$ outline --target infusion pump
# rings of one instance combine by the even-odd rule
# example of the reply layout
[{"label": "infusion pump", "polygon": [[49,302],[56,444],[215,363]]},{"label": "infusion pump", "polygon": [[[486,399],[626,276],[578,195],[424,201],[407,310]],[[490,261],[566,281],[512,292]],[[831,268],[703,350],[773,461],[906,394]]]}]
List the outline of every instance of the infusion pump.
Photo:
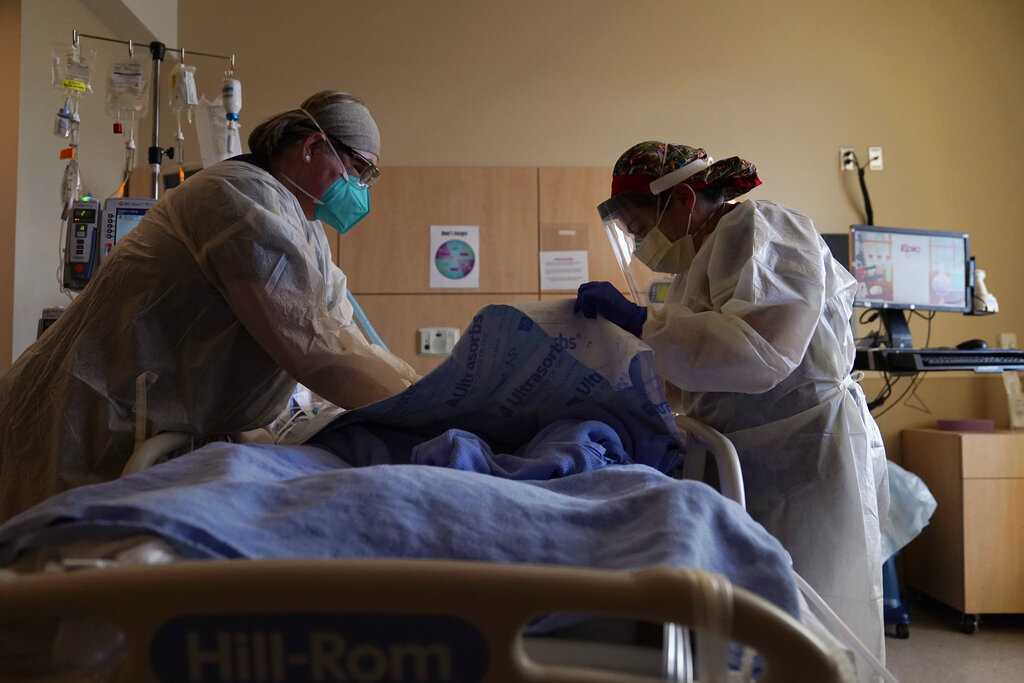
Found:
[{"label": "infusion pump", "polygon": [[64,288],[76,291],[81,290],[91,278],[95,263],[96,236],[100,220],[100,206],[97,200],[84,199],[73,201],[67,224],[67,239],[64,262],[63,277]]},{"label": "infusion pump", "polygon": [[652,280],[648,286],[647,297],[647,305],[656,310],[666,301],[668,292],[673,281],[672,277],[659,277]]},{"label": "infusion pump", "polygon": [[111,198],[106,200],[101,210],[99,201],[90,198],[73,201],[67,224],[67,238],[63,274],[63,285],[67,290],[80,291],[88,284],[96,270],[111,251],[116,243],[135,227],[156,200],[148,198]]},{"label": "infusion pump", "polygon": [[115,244],[136,226],[156,200],[148,198],[110,198],[105,201],[102,222],[102,230],[99,241],[98,259],[101,263],[110,252]]}]

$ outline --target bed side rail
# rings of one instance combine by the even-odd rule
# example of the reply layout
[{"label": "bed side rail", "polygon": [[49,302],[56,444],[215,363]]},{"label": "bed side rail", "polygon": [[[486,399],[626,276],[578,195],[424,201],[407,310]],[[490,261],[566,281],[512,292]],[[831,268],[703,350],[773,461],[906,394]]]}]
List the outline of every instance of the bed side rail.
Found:
[{"label": "bed side rail", "polygon": [[[632,573],[531,565],[419,560],[267,560],[185,562],[164,566],[85,570],[63,575],[36,574],[0,585],[0,642],[13,633],[23,638],[34,633],[58,632],[65,647],[94,640],[109,632],[106,662],[85,655],[79,665],[108,666],[113,681],[444,680],[582,682],[641,680],[637,676],[536,662],[525,655],[522,629],[538,616],[555,613],[610,616],[687,624],[696,630],[699,655],[702,640],[719,643],[704,665],[724,667],[728,640],[747,644],[762,654],[762,682],[841,680],[843,670],[824,643],[797,621],[762,598],[730,584],[722,576],[684,568],[653,568]],[[22,642],[19,652],[32,652],[30,644]],[[0,679],[5,679],[4,660],[0,656]],[[699,680],[719,680],[712,671]],[[75,633],[74,623],[87,624]],[[45,654],[49,647],[33,648]]]},{"label": "bed side rail", "polygon": [[720,490],[723,495],[745,507],[745,494],[740,463],[737,451],[731,441],[719,431],[693,418],[677,414],[675,418],[676,424],[683,433],[689,434],[700,449],[692,449],[687,452],[683,470],[683,479],[703,479],[706,466],[706,453],[710,452],[716,463],[718,469]]}]

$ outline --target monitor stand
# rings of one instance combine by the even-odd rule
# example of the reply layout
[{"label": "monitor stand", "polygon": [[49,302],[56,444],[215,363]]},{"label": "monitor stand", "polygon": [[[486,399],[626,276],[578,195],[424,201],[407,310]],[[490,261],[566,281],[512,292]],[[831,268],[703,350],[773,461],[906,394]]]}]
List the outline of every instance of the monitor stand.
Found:
[{"label": "monitor stand", "polygon": [[895,309],[879,309],[879,314],[886,332],[886,336],[885,340],[889,348],[898,349],[909,349],[913,348],[910,330],[903,310]]}]

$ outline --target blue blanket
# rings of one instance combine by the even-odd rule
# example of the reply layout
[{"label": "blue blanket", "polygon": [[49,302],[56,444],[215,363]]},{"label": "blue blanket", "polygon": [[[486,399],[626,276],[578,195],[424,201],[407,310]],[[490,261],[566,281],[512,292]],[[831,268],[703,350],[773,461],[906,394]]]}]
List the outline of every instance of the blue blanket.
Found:
[{"label": "blue blanket", "polygon": [[788,557],[781,545],[741,508],[704,484],[677,480],[665,475],[679,464],[683,447],[655,371],[651,349],[613,324],[572,315],[572,301],[486,307],[478,313],[450,357],[433,372],[397,396],[343,414],[304,445],[251,446],[214,444],[121,480],[67,491],[0,525],[0,568],[31,549],[71,540],[157,533],[187,558],[422,558],[551,564],[627,571],[664,564],[716,571],[797,616],[797,596]]},{"label": "blue blanket", "polygon": [[352,467],[322,448],[307,446],[210,444],[192,453],[127,478],[67,491],[17,516],[0,527],[0,567],[27,550],[81,538],[115,538],[142,532],[158,534],[188,558],[265,558],[332,557],[436,558],[504,562],[520,562],[626,570],[658,565],[688,566],[723,573],[733,582],[762,596],[797,616],[797,598],[787,558],[780,544],[737,505],[702,483],[676,480],[642,464],[600,467],[549,480],[517,481],[469,470],[411,464]]}]

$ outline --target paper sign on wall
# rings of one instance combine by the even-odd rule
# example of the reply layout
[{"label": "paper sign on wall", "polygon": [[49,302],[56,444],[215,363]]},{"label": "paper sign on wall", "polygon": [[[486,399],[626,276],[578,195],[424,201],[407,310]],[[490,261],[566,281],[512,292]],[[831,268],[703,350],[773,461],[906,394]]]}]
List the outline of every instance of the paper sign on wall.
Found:
[{"label": "paper sign on wall", "polygon": [[589,281],[589,273],[588,252],[584,250],[562,250],[558,251],[540,251],[540,272],[541,290],[576,290],[582,284]]},{"label": "paper sign on wall", "polygon": [[458,226],[432,226],[430,228],[430,279],[429,284],[430,288],[479,288],[479,226],[466,225]]}]

